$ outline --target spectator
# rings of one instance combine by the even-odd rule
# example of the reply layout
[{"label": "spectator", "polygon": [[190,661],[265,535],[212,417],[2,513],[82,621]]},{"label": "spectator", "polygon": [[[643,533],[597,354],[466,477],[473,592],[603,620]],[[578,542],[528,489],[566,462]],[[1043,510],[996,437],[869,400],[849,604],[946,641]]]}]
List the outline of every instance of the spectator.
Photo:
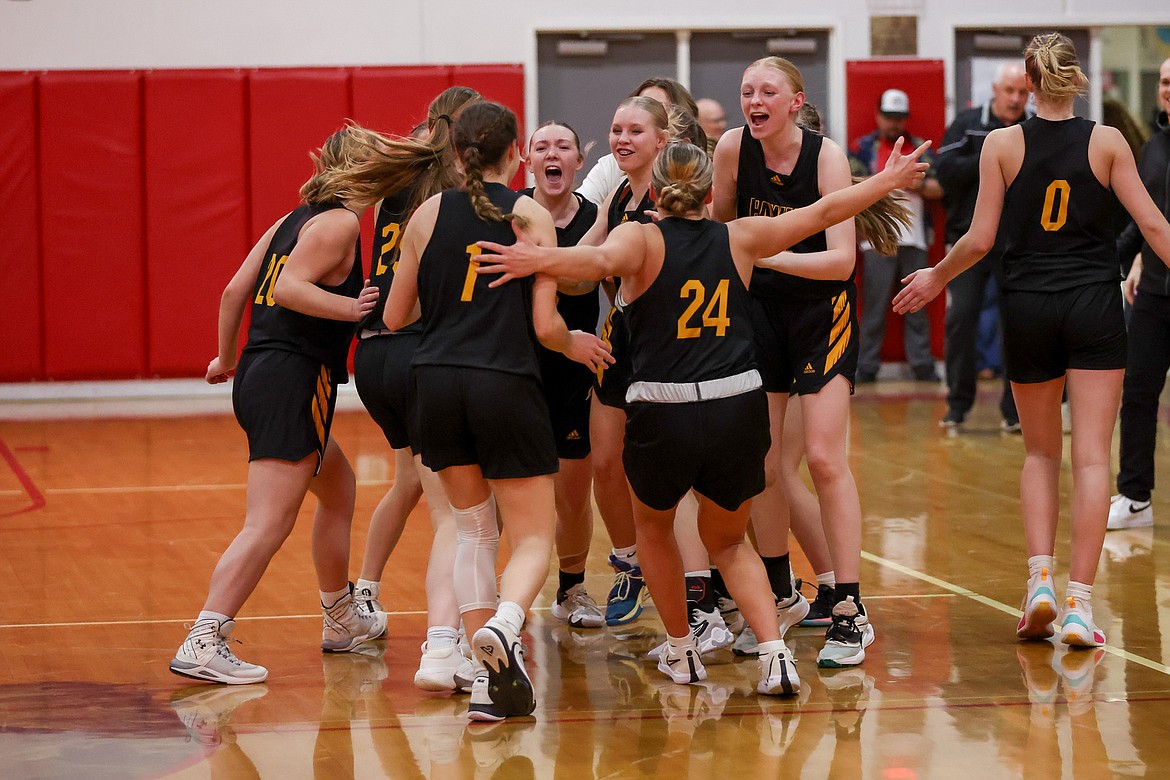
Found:
[{"label": "spectator", "polygon": [[[992,98],[986,105],[969,109],[957,115],[945,134],[937,156],[937,178],[944,191],[944,203],[947,208],[946,239],[949,249],[970,227],[979,185],[979,160],[984,140],[992,130],[1022,122],[1032,113],[1026,109],[1028,94],[1023,63],[1007,62],[998,68],[992,86]],[[956,428],[962,425],[975,400],[978,320],[988,279],[999,266],[1002,250],[1001,239],[997,239],[996,246],[980,261],[953,279],[949,284],[945,325],[945,370],[948,389],[947,400],[948,410],[939,425],[945,428]],[[1003,430],[1013,433],[1020,432],[1019,418],[1006,376],[1000,406]]]},{"label": "spectator", "polygon": [[[861,295],[860,350],[856,384],[874,383],[879,369],[889,307],[896,281],[927,265],[928,228],[924,201],[942,198],[942,189],[931,169],[913,188],[897,192],[911,214],[912,223],[902,228],[895,256],[884,256],[868,242],[863,243],[864,259]],[[915,148],[923,143],[922,139],[907,133],[906,128],[910,110],[908,94],[895,88],[882,92],[875,118],[877,129],[857,141],[849,157],[854,176],[871,176],[882,170],[896,141],[902,137],[904,148]],[[931,350],[928,314],[923,310],[904,315],[904,341],[907,360],[917,381],[940,382]],[[921,157],[924,162],[933,163],[933,156],[929,150]]]},{"label": "spectator", "polygon": [[719,102],[711,98],[701,98],[696,101],[698,109],[697,119],[709,139],[718,140],[726,129],[727,125],[724,109]]},{"label": "spectator", "polygon": [[[1120,469],[1117,480],[1118,494],[1112,497],[1107,528],[1112,530],[1153,525],[1151,494],[1155,481],[1154,465],[1158,404],[1170,365],[1170,276],[1163,261],[1141,237],[1135,224],[1131,224],[1118,240],[1119,253],[1123,263],[1133,258],[1133,265],[1123,286],[1125,297],[1132,305],[1129,322],[1129,345],[1120,414]],[[1170,171],[1170,58],[1160,65],[1158,100],[1161,111],[1157,118],[1158,131],[1143,148],[1138,170],[1142,180],[1155,203],[1165,215],[1170,215],[1170,193],[1167,181]],[[1134,253],[1140,248],[1141,254],[1134,258]]]}]

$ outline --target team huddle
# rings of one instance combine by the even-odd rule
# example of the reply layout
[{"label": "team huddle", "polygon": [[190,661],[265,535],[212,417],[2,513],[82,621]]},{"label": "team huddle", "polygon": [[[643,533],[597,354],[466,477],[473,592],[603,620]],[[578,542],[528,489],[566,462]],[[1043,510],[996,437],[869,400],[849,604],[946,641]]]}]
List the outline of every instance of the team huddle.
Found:
[{"label": "team huddle", "polygon": [[[227,645],[237,614],[290,530],[309,490],[318,498],[312,545],[324,617],[323,652],[347,652],[387,632],[378,581],[409,514],[425,494],[434,532],[425,583],[429,623],[414,684],[425,690],[469,692],[468,718],[489,721],[532,714],[536,704],[520,634],[556,550],[559,583],[551,615],[581,631],[632,622],[652,598],[668,638],[649,655],[673,682],[704,681],[703,655],[722,648],[759,659],[759,694],[795,696],[802,685],[784,635],[796,624],[825,627],[818,667],[857,666],[876,637],[860,589],[861,508],[846,452],[849,405],[858,365],[856,247],[859,238],[887,247],[909,215],[890,193],[920,183],[928,166],[899,140],[881,172],[854,183],[843,149],[822,135],[795,65],[769,56],[745,69],[739,97],[746,125],[708,141],[687,90],[670,79],[648,79],[616,107],[609,150],[576,192],[585,152],[573,128],[546,121],[524,143],[512,111],[462,86],[443,91],[410,137],[386,136],[348,124],[314,155],[316,172],[300,191],[304,203],[261,236],[221,299],[218,355],[208,367],[207,381],[223,382],[234,369],[233,406],[249,443],[247,515],[214,571],[204,608],[169,666],[175,674],[229,685],[263,681],[268,669],[240,660]],[[894,302],[895,311],[917,311],[990,248],[1002,213],[1010,227],[1005,348],[1027,450],[1023,478],[1030,576],[1019,637],[1060,637],[1071,646],[1099,646],[1106,638],[1093,621],[1090,598],[1108,510],[1106,470],[1126,351],[1115,255],[1100,216],[1115,192],[1161,257],[1170,257],[1170,232],[1109,130],[1072,116],[1072,99],[1085,86],[1070,43],[1055,34],[1035,38],[1024,55],[1038,118],[989,135],[981,162],[979,199],[971,229],[937,267],[912,273]],[[395,453],[395,483],[373,513],[359,580],[349,584],[350,528],[356,493],[353,471],[329,430],[356,323],[355,385]],[[1073,548],[1068,596],[1060,611],[1053,584],[1061,394],[1067,377],[1074,418]],[[610,537],[614,585],[602,607],[583,586],[593,523],[593,498]],[[815,570],[816,596],[806,600],[788,562],[790,530]],[[370,206],[378,210],[368,278],[364,283],[358,219]],[[496,570],[501,529],[506,529],[512,554],[498,579]],[[535,184],[526,191],[508,189],[523,161]],[[245,306],[252,308],[247,346],[236,356]],[[610,308],[602,320],[600,285]],[[814,491],[800,475],[805,461]]]}]

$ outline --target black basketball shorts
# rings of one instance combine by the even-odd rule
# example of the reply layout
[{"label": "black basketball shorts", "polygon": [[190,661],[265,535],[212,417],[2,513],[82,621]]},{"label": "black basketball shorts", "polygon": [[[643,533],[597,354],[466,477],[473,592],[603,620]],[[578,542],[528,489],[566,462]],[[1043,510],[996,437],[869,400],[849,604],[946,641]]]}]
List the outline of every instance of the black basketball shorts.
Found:
[{"label": "black basketball shorts", "polygon": [[756,362],[763,381],[764,390],[771,393],[815,394],[837,375],[844,375],[852,387],[855,378],[859,351],[859,333],[856,286],[852,284],[834,297],[816,299],[789,297],[784,298],[757,296],[750,298]]},{"label": "black basketball shorts", "polygon": [[1100,282],[1052,292],[1001,290],[1004,325],[1004,352],[1006,372],[1010,381],[1023,384],[1049,381],[1063,376],[1067,369],[1112,370],[1126,368],[1127,340],[1120,287],[1116,282]]},{"label": "black basketball shorts", "polygon": [[590,399],[593,390],[594,374],[587,366],[570,360],[559,353],[543,350],[540,355],[540,363],[543,391],[550,415],[558,457],[562,459],[582,459],[590,455],[589,423]]},{"label": "black basketball shorts", "polygon": [[400,449],[408,446],[417,451],[417,432],[415,428],[413,371],[411,365],[414,353],[421,338],[421,331],[377,336],[359,340],[355,355],[354,380],[360,398],[371,416],[380,427],[391,447]]},{"label": "black basketball shorts", "polygon": [[247,435],[249,446],[249,461],[268,458],[297,462],[315,452],[319,455],[317,467],[319,471],[335,410],[337,385],[329,368],[314,359],[301,354],[274,349],[259,349],[244,352],[237,367],[232,391],[234,412],[238,422]]},{"label": "black basketball shorts", "polygon": [[745,501],[760,493],[765,486],[764,459],[770,445],[767,399],[763,389],[758,389],[732,397],[684,403],[633,402],[627,406],[627,421],[623,461],[629,482],[637,499],[656,511],[673,508],[690,488],[728,511],[734,511]]},{"label": "black basketball shorts", "polygon": [[553,474],[560,470],[551,424],[539,381],[534,377],[478,368],[427,365],[414,368],[418,442],[423,464],[437,472],[452,466],[478,464],[486,479],[509,479]]},{"label": "black basketball shorts", "polygon": [[611,365],[606,365],[597,371],[593,390],[601,403],[612,408],[622,409],[626,407],[626,394],[632,379],[632,356],[629,345],[629,335],[624,316],[619,310],[613,307],[604,325],[601,338],[609,347],[615,362]]}]

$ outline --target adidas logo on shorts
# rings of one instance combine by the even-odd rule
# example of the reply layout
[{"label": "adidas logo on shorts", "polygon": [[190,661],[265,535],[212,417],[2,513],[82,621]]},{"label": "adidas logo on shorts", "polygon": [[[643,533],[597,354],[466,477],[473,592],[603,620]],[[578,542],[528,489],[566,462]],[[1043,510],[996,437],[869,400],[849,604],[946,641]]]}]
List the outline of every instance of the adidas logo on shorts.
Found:
[{"label": "adidas logo on shorts", "polygon": [[577,430],[573,430],[566,435],[566,440],[571,441],[577,441],[581,440],[581,436]]},{"label": "adidas logo on shorts", "polygon": [[807,363],[803,371],[804,374],[812,374],[816,373],[814,368],[811,365],[811,363]]}]

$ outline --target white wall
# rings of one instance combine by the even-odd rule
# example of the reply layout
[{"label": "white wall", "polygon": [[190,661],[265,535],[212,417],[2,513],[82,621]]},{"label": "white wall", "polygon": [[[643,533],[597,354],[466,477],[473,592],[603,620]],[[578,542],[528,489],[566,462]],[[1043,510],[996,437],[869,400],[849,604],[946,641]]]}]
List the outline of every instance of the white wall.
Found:
[{"label": "white wall", "polygon": [[0,0],[0,69],[121,68],[393,64],[459,62],[527,62],[531,57],[534,29],[662,28],[827,27],[837,30],[844,59],[868,57],[868,17],[871,8],[878,12],[918,12],[920,56],[947,59],[954,26],[1170,24],[1170,3],[1165,0],[1025,0],[745,0],[723,3],[710,0],[672,0],[668,4],[618,0],[553,3],[543,0],[119,0]]}]

